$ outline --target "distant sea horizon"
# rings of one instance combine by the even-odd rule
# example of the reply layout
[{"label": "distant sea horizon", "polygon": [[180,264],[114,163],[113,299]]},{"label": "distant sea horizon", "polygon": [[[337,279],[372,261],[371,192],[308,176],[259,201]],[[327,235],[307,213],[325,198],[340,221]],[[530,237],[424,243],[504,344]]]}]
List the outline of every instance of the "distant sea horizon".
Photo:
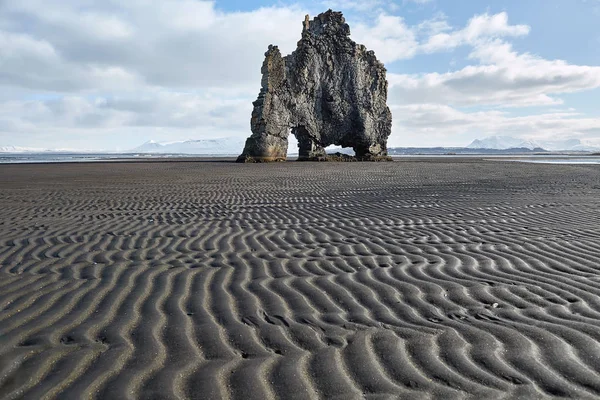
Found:
[{"label": "distant sea horizon", "polygon": [[[40,153],[0,153],[0,164],[54,163],[101,162],[109,162],[165,159],[188,158],[235,158],[240,154],[198,154],[176,153],[171,154],[153,153],[71,153],[61,153],[44,152]],[[563,164],[600,164],[600,155],[585,155],[577,154],[573,155],[557,154],[482,154],[392,154],[392,158],[418,158],[422,157],[443,158],[473,158],[500,159],[506,161]],[[291,162],[297,157],[298,153],[289,153],[288,158]]]},{"label": "distant sea horizon", "polygon": [[237,157],[237,155],[219,154],[220,155],[212,154],[165,154],[143,153],[73,153],[75,152],[63,153],[44,152],[40,153],[0,153],[0,164],[35,163],[53,163],[76,162],[100,162],[149,159],[190,158],[207,157],[211,158],[226,157]]}]

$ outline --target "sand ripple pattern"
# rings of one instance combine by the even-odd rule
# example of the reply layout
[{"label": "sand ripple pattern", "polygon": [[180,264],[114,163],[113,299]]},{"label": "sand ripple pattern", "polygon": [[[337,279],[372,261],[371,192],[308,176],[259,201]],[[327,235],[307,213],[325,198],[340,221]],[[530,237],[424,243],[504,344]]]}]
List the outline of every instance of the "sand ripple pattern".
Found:
[{"label": "sand ripple pattern", "polygon": [[0,399],[159,398],[163,399],[390,398],[597,398],[600,394],[600,169],[596,166],[565,166],[440,159],[368,164],[338,164],[286,163],[270,165],[194,162],[0,166]]}]

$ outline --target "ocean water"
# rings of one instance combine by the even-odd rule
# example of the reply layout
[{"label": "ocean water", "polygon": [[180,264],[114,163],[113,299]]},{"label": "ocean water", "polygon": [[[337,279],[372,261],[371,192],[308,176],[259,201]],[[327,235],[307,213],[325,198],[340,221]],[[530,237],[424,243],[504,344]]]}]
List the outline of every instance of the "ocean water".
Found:
[{"label": "ocean water", "polygon": [[546,155],[514,155],[500,154],[496,155],[476,154],[446,154],[424,155],[392,155],[392,159],[415,158],[448,158],[452,159],[459,158],[468,158],[481,159],[487,161],[497,161],[520,162],[532,163],[555,164],[600,164],[600,156],[592,155],[587,156],[577,155]]},{"label": "ocean water", "polygon": [[[237,157],[237,154],[225,155],[221,154],[217,155],[211,154],[157,154],[135,153],[0,153],[0,164],[29,163],[80,162],[98,162],[132,160],[155,159],[183,158],[190,157],[213,157],[217,158],[232,157]],[[600,164],[600,156],[567,156],[563,155],[551,156],[546,155],[540,156],[527,156],[485,155],[393,155],[393,159],[412,158],[482,158],[486,160],[496,160],[516,162],[538,163],[551,164]],[[288,154],[288,160],[295,160],[298,154]]]},{"label": "ocean water", "polygon": [[81,162],[90,162],[113,161],[151,159],[172,158],[195,157],[210,157],[210,155],[168,154],[148,154],[126,153],[61,153],[0,153],[0,164],[15,163],[28,163]]},{"label": "ocean water", "polygon": [[504,161],[521,162],[531,163],[554,164],[600,164],[600,156],[572,157],[566,157],[562,156],[560,157],[551,157],[529,158],[522,158],[516,159],[512,158]]}]

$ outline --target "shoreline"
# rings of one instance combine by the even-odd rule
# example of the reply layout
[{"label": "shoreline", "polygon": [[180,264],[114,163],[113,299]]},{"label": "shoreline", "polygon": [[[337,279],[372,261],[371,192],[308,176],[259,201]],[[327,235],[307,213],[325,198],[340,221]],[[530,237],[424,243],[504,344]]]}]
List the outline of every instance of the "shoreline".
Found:
[{"label": "shoreline", "polygon": [[[238,160],[240,156],[234,155],[169,154],[151,153],[0,153],[0,165],[9,164],[67,163],[104,162],[158,162],[162,161],[167,162],[173,161],[186,162],[223,161]],[[388,156],[392,161],[406,159],[419,159],[423,158],[430,159],[502,159],[510,158],[523,159],[538,159],[543,158],[554,159],[558,158],[571,159],[581,158],[599,159],[600,154],[594,153],[558,153],[543,153],[539,154],[521,153],[493,154],[482,153],[466,154],[455,153],[441,154],[436,153],[428,154],[393,154]],[[328,153],[329,160],[310,160],[300,159],[297,154],[289,154],[286,160],[280,162],[300,161],[307,162],[342,162],[354,156],[347,154],[339,153]],[[374,161],[372,160],[355,160],[361,162]],[[35,159],[39,161],[26,161]]]}]

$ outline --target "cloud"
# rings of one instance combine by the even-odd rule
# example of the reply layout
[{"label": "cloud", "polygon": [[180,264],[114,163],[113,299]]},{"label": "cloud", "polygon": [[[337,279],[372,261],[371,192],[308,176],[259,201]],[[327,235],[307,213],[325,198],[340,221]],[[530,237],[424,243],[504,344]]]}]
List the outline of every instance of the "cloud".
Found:
[{"label": "cloud", "polygon": [[[39,0],[24,0],[17,2],[0,2],[0,26],[4,27],[0,34],[0,59],[4,60],[0,75],[0,83],[17,86],[62,92],[74,92],[101,88],[118,90],[128,86],[144,85],[176,88],[197,89],[253,84],[260,79],[260,65],[265,51],[274,38],[284,51],[291,51],[300,35],[302,10],[296,7],[288,8],[269,7],[247,12],[223,13],[214,9],[214,2],[185,0],[158,1],[149,6],[147,2],[139,0],[118,3],[109,1],[96,3],[85,0],[67,0],[49,7]],[[7,50],[6,43],[12,43]]]},{"label": "cloud", "polygon": [[363,24],[357,24],[352,31],[352,37],[360,43],[366,44],[369,49],[374,50],[378,58],[384,63],[404,59],[412,58],[416,54],[418,47],[414,30],[408,27],[405,23],[402,17],[380,14],[377,18],[376,23],[371,26]]},{"label": "cloud", "polygon": [[[60,147],[108,149],[115,147],[106,143],[118,143],[121,149],[130,149],[151,138],[161,141],[233,136],[242,137],[248,134],[251,103],[245,99],[227,97],[227,93],[215,92],[201,94],[177,93],[161,90],[146,92],[134,95],[89,98],[76,95],[40,100],[20,101],[16,100],[0,102],[0,143],[14,144],[30,147],[57,147],[56,140],[48,142],[53,135],[61,137]],[[22,140],[21,135],[28,137],[26,141]]]},{"label": "cloud", "polygon": [[452,30],[452,27],[448,23],[446,15],[442,13],[438,13],[430,19],[425,20],[420,23],[415,27],[413,29],[423,37],[428,38],[438,34]]},{"label": "cloud", "polygon": [[470,19],[465,28],[448,33],[441,32],[430,37],[421,47],[422,51],[429,53],[450,50],[459,46],[466,45],[474,45],[491,38],[512,37],[527,35],[530,31],[530,27],[526,25],[508,25],[508,16],[506,12],[502,12],[494,15],[485,14],[481,15],[477,15]]},{"label": "cloud", "polygon": [[[450,41],[447,47],[454,47],[461,43],[465,43],[472,47],[468,59],[475,63],[459,70],[443,73],[415,74],[411,75],[388,73],[388,79],[390,84],[389,97],[395,121],[392,142],[401,136],[405,146],[413,140],[413,146],[427,136],[430,145],[445,143],[456,146],[465,145],[474,138],[492,135],[511,135],[534,139],[559,139],[569,137],[583,137],[595,139],[599,145],[600,119],[580,115],[572,109],[567,112],[552,112],[515,117],[502,109],[509,110],[519,107],[557,105],[562,104],[561,94],[571,93],[600,87],[600,66],[573,65],[563,60],[549,60],[527,53],[519,53],[503,39],[489,36],[492,32],[516,35],[526,30],[509,27],[505,18],[495,18],[498,22],[484,32],[479,22],[490,18],[474,17],[464,29],[448,34],[461,40]],[[454,107],[472,107],[491,106],[500,108],[495,110],[467,112]]]},{"label": "cloud", "polygon": [[60,91],[76,91],[92,86],[98,90],[117,87],[121,89],[137,85],[139,79],[135,74],[118,65],[80,64],[66,62],[53,44],[45,40],[37,39],[25,34],[4,32],[0,31],[0,85],[13,86],[37,90]]},{"label": "cloud", "polygon": [[[472,139],[493,135],[503,135],[521,137],[540,140],[557,140],[569,137],[592,138],[591,143],[600,144],[596,134],[600,129],[600,117],[586,117],[574,112],[567,111],[536,114],[524,116],[512,116],[507,112],[496,110],[472,112],[465,112],[446,105],[436,104],[413,104],[392,107],[394,118],[394,136],[391,141],[392,145],[417,146],[466,146]],[[423,143],[423,137],[428,138],[429,143]]]},{"label": "cloud", "polygon": [[496,39],[474,47],[469,58],[477,61],[479,65],[468,66],[460,70],[446,73],[434,73],[418,75],[388,74],[390,85],[390,101],[399,104],[422,103],[438,103],[463,106],[480,105],[498,105],[510,107],[561,104],[563,100],[552,96],[600,87],[600,67],[572,65],[562,60],[548,60],[526,53],[519,54],[513,50],[511,45]]},{"label": "cloud", "polygon": [[246,12],[223,12],[216,9],[214,2],[189,0],[157,1],[150,6],[143,0],[97,2],[89,0],[67,0],[50,6],[40,0],[24,0],[17,2],[0,2],[0,143],[47,146],[55,146],[57,137],[67,146],[110,148],[116,143],[132,147],[152,137],[158,140],[173,140],[217,136],[244,136],[248,134],[251,108],[260,86],[260,69],[267,46],[275,41],[284,52],[291,52],[300,36],[302,17],[306,12],[298,7],[266,7]]},{"label": "cloud", "polygon": [[373,24],[359,23],[352,30],[353,38],[373,50],[384,63],[391,63],[395,61],[413,58],[415,55],[449,51],[460,46],[481,46],[488,42],[502,38],[522,36],[529,33],[530,27],[526,25],[509,25],[508,20],[508,15],[504,12],[492,15],[488,14],[477,15],[470,19],[464,28],[456,30],[449,25],[444,14],[439,14],[414,26],[408,26],[402,17],[380,13]]},{"label": "cloud", "polygon": [[434,0],[403,0],[404,3],[413,3],[422,5],[425,4],[433,3]]},{"label": "cloud", "polygon": [[[52,124],[57,127],[68,128],[92,128],[99,129],[119,127],[143,127],[147,126],[189,128],[214,125],[234,129],[245,130],[251,106],[247,102],[238,99],[216,98],[212,96],[159,91],[146,93],[133,97],[98,97],[91,99],[80,96],[67,96],[56,99],[23,101],[9,101],[0,103],[0,121],[21,121],[32,126]],[[239,121],[246,122],[241,125]]]}]

